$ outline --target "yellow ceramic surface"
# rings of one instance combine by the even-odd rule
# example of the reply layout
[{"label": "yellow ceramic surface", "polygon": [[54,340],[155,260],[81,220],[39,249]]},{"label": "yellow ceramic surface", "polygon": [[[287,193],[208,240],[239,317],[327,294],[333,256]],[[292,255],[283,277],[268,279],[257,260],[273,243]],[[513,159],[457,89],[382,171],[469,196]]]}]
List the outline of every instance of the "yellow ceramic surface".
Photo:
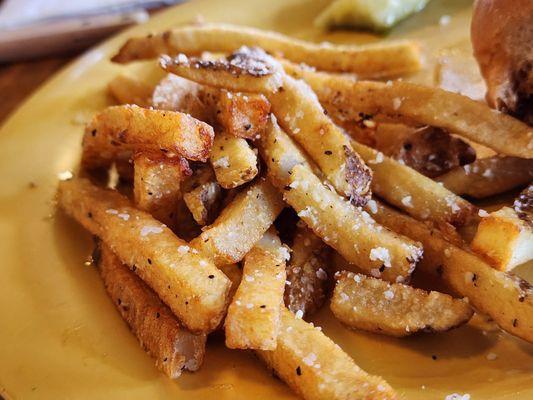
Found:
[{"label": "yellow ceramic surface", "polygon": [[[322,36],[310,23],[326,1],[286,0],[251,1],[225,0],[220,1],[194,1],[155,16],[148,24],[134,28],[88,52],[49,81],[4,125],[0,133],[0,253],[2,257],[0,300],[0,394],[9,399],[247,399],[295,398],[285,385],[268,373],[250,352],[226,350],[218,336],[210,339],[204,367],[196,374],[185,374],[177,381],[170,381],[156,370],[152,361],[140,348],[105,294],[96,270],[84,265],[91,248],[91,237],[74,222],[54,210],[54,198],[58,172],[77,168],[83,124],[92,113],[106,105],[105,85],[123,67],[110,64],[108,58],[128,36],[159,30],[190,21],[200,14],[207,20],[245,24],[276,30],[307,39],[352,42],[373,40],[370,35],[339,33]],[[384,376],[405,399],[443,399],[449,393],[470,393],[472,400],[499,399],[533,399],[533,346],[496,331],[485,332],[470,325],[448,333],[420,336],[400,340],[346,330],[332,318],[327,308],[315,319],[317,324],[367,371]],[[412,79],[433,84],[435,64],[443,49],[462,49],[464,66],[458,70],[472,71],[473,64],[468,52],[469,1],[433,0],[424,12],[404,22],[391,35],[419,39],[424,43],[428,69]],[[452,16],[449,25],[438,25],[442,15]],[[138,65],[129,68],[133,71],[142,67]]]}]

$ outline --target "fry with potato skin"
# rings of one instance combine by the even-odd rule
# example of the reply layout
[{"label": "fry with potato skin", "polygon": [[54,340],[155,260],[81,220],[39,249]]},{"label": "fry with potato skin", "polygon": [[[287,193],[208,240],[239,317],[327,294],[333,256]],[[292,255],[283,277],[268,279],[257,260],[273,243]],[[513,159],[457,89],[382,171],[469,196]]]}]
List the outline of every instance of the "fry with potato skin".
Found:
[{"label": "fry with potato skin", "polygon": [[231,189],[240,186],[254,179],[259,172],[257,156],[245,139],[233,135],[225,131],[216,134],[210,158],[211,165],[212,165],[218,182],[224,189]]},{"label": "fry with potato skin", "polygon": [[60,207],[111,248],[123,263],[127,265],[150,286],[169,307],[190,331],[197,333],[206,333],[215,329],[225,314],[230,283],[227,278],[209,259],[194,253],[187,243],[178,238],[165,226],[148,214],[133,207],[128,200],[117,192],[96,187],[87,180],[79,178],[61,182],[59,186],[58,200]]},{"label": "fry with potato skin", "polygon": [[352,146],[361,156],[373,171],[372,190],[388,202],[416,218],[422,220],[430,220],[440,223],[447,223],[457,226],[462,226],[477,218],[478,208],[455,194],[436,182],[411,168],[365,145],[352,141]]},{"label": "fry with potato skin", "polygon": [[189,192],[183,194],[183,199],[187,207],[188,208],[197,224],[201,226],[205,226],[213,221],[219,209],[222,196],[222,190],[219,184],[214,179],[202,184]]},{"label": "fry with potato skin", "polygon": [[378,203],[378,210],[375,216],[376,220],[384,224],[398,232],[421,242],[424,247],[424,257],[418,265],[416,270],[433,276],[450,288],[452,292],[464,297],[468,297],[470,303],[476,310],[489,316],[504,330],[529,342],[533,342],[533,288],[525,281],[516,276],[492,268],[478,256],[447,241],[438,230],[432,230],[422,223]]},{"label": "fry with potato skin", "polygon": [[272,351],[255,351],[260,359],[293,390],[304,399],[309,400],[336,399],[357,399],[388,400],[397,399],[396,393],[381,377],[370,375],[357,366],[353,359],[319,329],[297,317],[284,307],[281,313],[281,327],[276,349]]},{"label": "fry with potato skin", "polygon": [[487,216],[482,218],[478,226],[477,231],[471,243],[471,247],[473,251],[481,255],[489,264],[502,271],[509,271],[519,265],[527,262],[533,258],[533,223],[530,216],[521,215],[512,208],[508,207],[504,207],[499,210],[491,213]]},{"label": "fry with potato skin", "polygon": [[223,24],[205,24],[200,26],[186,26],[142,38],[129,39],[111,61],[123,63],[139,59],[154,58],[161,54],[175,55],[179,53],[197,55],[205,51],[230,52],[242,46],[257,46],[272,54],[279,54],[297,63],[304,62],[322,70],[357,73],[361,77],[373,78],[411,73],[421,68],[419,49],[415,43],[407,41],[400,41],[359,46],[351,45],[335,45],[328,43],[317,44],[296,39],[277,33],[248,27]]},{"label": "fry with potato skin", "polygon": [[83,149],[82,164],[86,167],[99,166],[97,161],[102,160],[104,164],[119,157],[121,153],[140,150],[162,152],[168,155],[174,155],[197,161],[206,161],[208,157],[212,146],[214,133],[210,126],[185,114],[179,112],[144,109],[134,105],[111,106],[96,115],[86,128],[83,140]]},{"label": "fry with potato skin", "polygon": [[141,152],[135,154],[133,158],[134,170],[134,181],[133,186],[135,203],[138,208],[149,213],[168,226],[174,227],[176,219],[176,206],[181,197],[180,185],[184,178],[192,173],[186,160],[180,157],[170,158],[160,153],[151,153]]},{"label": "fry with potato skin", "polygon": [[295,144],[272,120],[264,133],[261,143],[261,153],[267,166],[269,179],[282,191],[286,202],[290,205],[313,231],[317,235],[349,261],[371,274],[393,281],[402,281],[409,278],[422,254],[422,250],[419,245],[408,238],[398,235],[376,223],[368,213],[354,206],[323,184],[319,178],[314,174]]},{"label": "fry with potato skin", "polygon": [[280,314],[283,301],[286,273],[286,259],[289,254],[287,248],[282,245],[275,230],[271,228],[256,244],[245,257],[241,282],[228,308],[228,312],[225,320],[225,328],[226,346],[230,348],[268,350],[276,349],[281,320]]},{"label": "fry with potato skin", "polygon": [[248,252],[261,238],[271,225],[284,207],[281,196],[278,192],[270,183],[263,179],[259,179],[256,183],[240,193],[236,197],[221,213],[212,225],[206,227],[200,236],[191,241],[191,246],[195,248],[203,255],[212,259],[216,265],[221,265],[235,263],[241,261]]},{"label": "fry with potato skin", "polygon": [[195,371],[199,369],[203,361],[207,336],[203,334],[195,335],[184,329],[172,312],[145,283],[125,266],[112,252],[108,246],[102,244],[100,257],[96,263],[109,296],[132,331],[138,339],[141,345],[156,360],[156,366],[170,378],[178,378],[183,370]]},{"label": "fry with potato skin", "polygon": [[[524,158],[533,158],[533,129],[520,121],[491,109],[487,106],[464,96],[437,88],[431,88],[403,81],[392,81],[388,83],[369,81],[358,81],[339,75],[316,72],[300,68],[299,74],[313,89],[321,102],[328,103],[337,108],[344,118],[356,120],[360,119],[360,113],[372,115],[377,119],[388,121],[413,123],[438,127],[486,146],[502,154]],[[298,69],[297,65],[292,69]]]},{"label": "fry with potato skin", "polygon": [[464,166],[455,168],[447,173],[436,178],[436,181],[440,182],[449,190],[459,195],[465,195],[479,199],[499,194],[528,183],[533,179],[533,160],[513,157],[505,157],[495,156],[493,157],[479,159],[472,163]]},{"label": "fry with potato skin", "polygon": [[360,274],[345,271],[336,275],[337,281],[330,306],[335,317],[349,327],[397,337],[404,337],[421,331],[428,332],[438,332],[450,330],[467,322],[473,316],[473,311],[466,301],[454,298],[446,294],[433,291],[429,292],[399,283],[392,284]]}]

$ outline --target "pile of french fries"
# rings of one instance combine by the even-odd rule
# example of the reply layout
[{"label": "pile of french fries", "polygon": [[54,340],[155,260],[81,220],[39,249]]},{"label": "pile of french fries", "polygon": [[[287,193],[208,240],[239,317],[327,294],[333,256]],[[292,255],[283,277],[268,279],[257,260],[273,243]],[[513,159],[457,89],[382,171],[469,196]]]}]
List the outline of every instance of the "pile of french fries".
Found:
[{"label": "pile of french fries", "polygon": [[[532,191],[525,191],[514,205],[488,215],[460,195],[482,198],[530,183],[533,172],[533,130],[519,121],[461,95],[401,81],[367,81],[416,71],[421,67],[418,47],[412,42],[390,42],[384,45],[354,46],[317,45],[291,39],[280,34],[236,26],[202,24],[128,40],[112,60],[122,63],[159,56],[159,65],[169,74],[155,86],[123,74],[109,83],[109,91],[118,103],[98,113],[85,129],[80,176],[59,183],[58,205],[99,239],[93,258],[110,296],[145,350],[156,360],[157,367],[171,378],[201,368],[208,334],[222,329],[228,349],[252,349],[266,365],[304,399],[396,399],[395,391],[382,378],[368,374],[308,319],[329,300],[332,313],[347,327],[399,337],[421,332],[445,331],[468,322],[474,312],[487,315],[508,333],[533,343],[533,289],[509,270],[533,258]],[[412,274],[430,277],[447,293],[411,287]],[[121,180],[115,189],[107,189],[101,171],[117,170]],[[477,160],[471,142],[493,149],[493,158]],[[471,247],[461,231],[480,225]]]}]

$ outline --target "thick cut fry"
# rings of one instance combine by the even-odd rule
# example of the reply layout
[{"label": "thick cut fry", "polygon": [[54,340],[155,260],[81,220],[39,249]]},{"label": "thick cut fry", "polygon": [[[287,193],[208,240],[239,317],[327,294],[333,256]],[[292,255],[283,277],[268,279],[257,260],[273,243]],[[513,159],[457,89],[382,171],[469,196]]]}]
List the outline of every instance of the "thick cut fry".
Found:
[{"label": "thick cut fry", "polygon": [[471,164],[456,168],[445,174],[435,179],[451,191],[459,195],[467,195],[476,198],[483,198],[502,193],[525,184],[533,180],[533,160],[513,157],[496,157],[480,159]]},{"label": "thick cut fry", "polygon": [[277,338],[280,330],[281,318],[280,314],[283,303],[283,296],[286,275],[285,264],[289,254],[288,249],[282,245],[274,229],[270,228],[263,237],[250,251],[245,257],[242,278],[238,288],[229,307],[225,322],[226,346],[230,348],[268,350],[274,350],[277,345]]},{"label": "thick cut fry", "polygon": [[218,212],[222,196],[222,190],[219,184],[214,179],[201,184],[189,192],[183,194],[184,201],[197,224],[203,226],[211,223],[215,218]]},{"label": "thick cut fry", "polygon": [[148,214],[133,207],[128,200],[117,192],[96,187],[84,178],[60,182],[58,198],[60,206],[93,234],[97,236],[115,252],[121,261],[126,264],[149,285],[170,308],[188,329],[196,333],[212,331],[218,326],[225,313],[230,282],[224,274],[214,266],[210,260],[194,252],[186,243],[178,238],[165,226]]},{"label": "thick cut fry", "polygon": [[361,399],[384,400],[398,399],[395,392],[382,377],[370,375],[355,364],[354,360],[320,330],[308,323],[294,316],[291,312],[284,308],[282,312],[282,322],[276,349],[272,351],[255,351],[258,355],[274,373],[278,376],[293,390],[305,400],[320,400],[324,399],[341,400],[357,400]]},{"label": "thick cut fry", "polygon": [[170,227],[174,227],[176,219],[176,206],[181,197],[180,184],[186,176],[192,173],[186,160],[178,157],[174,158],[170,158],[160,153],[136,153],[133,158],[134,168],[134,184],[133,182],[135,204],[138,208],[151,214],[157,219]]},{"label": "thick cut fry", "polygon": [[373,172],[372,190],[378,195],[393,205],[403,210],[415,218],[423,220],[427,219],[440,223],[447,223],[457,226],[465,225],[473,219],[477,218],[478,210],[475,206],[455,194],[431,179],[424,176],[413,169],[367,146],[352,141],[352,145],[370,167]]},{"label": "thick cut fry", "polygon": [[108,83],[108,91],[119,104],[134,104],[143,107],[149,107],[152,105],[151,100],[153,89],[151,86],[141,81],[125,75],[118,75]]},{"label": "thick cut fry", "polygon": [[[384,118],[389,121],[414,123],[438,127],[464,137],[493,149],[502,154],[525,158],[533,158],[533,129],[521,122],[507,115],[494,111],[484,104],[455,93],[403,81],[392,81],[388,83],[365,81],[356,81],[342,76],[300,69],[299,74],[314,90],[321,102],[330,103],[347,119],[361,120],[360,113],[372,115],[378,118]],[[298,69],[297,65],[292,67]]]},{"label": "thick cut fry", "polygon": [[420,331],[429,332],[439,332],[446,331],[466,323],[473,316],[473,311],[466,301],[454,298],[446,294],[434,291],[428,292],[402,284],[390,284],[381,280],[350,272],[344,272],[336,276],[338,279],[331,302],[331,310],[338,319],[349,327],[397,337],[404,337]]},{"label": "thick cut fry", "polygon": [[266,126],[270,109],[270,104],[266,98],[262,94],[237,93],[233,93],[226,91],[222,91],[217,104],[217,120],[224,130],[235,136],[250,139],[257,139]]},{"label": "thick cut fry", "polygon": [[290,263],[287,266],[287,281],[285,289],[284,298],[286,307],[294,313],[301,311],[303,318],[314,313],[324,304],[329,286],[329,269],[326,260],[329,253],[328,248],[321,239],[312,233],[312,231],[305,227],[299,227],[293,241]]},{"label": "thick cut fry", "polygon": [[174,58],[164,55],[160,57],[160,65],[166,71],[196,82],[210,86],[227,89],[233,91],[246,91],[254,93],[261,92],[276,92],[281,85],[281,71],[263,58],[263,52],[258,49],[241,48],[225,60],[205,60],[180,54]]},{"label": "thick cut fry", "polygon": [[422,243],[424,247],[424,256],[416,270],[433,276],[446,285],[455,293],[462,297],[467,297],[470,303],[476,310],[489,316],[503,329],[512,334],[533,343],[533,288],[525,281],[516,276],[494,269],[473,253],[452,244],[445,240],[438,230],[432,230],[422,223],[380,204],[374,218],[392,229]]},{"label": "thick cut fry", "polygon": [[258,172],[257,155],[245,139],[233,135],[225,131],[216,134],[210,158],[211,165],[212,165],[218,182],[224,189],[229,189],[237,187],[254,179]]},{"label": "thick cut fry", "polygon": [[156,366],[170,378],[179,378],[183,369],[194,371],[199,369],[203,361],[205,350],[206,334],[195,335],[183,328],[172,312],[145,283],[125,266],[112,252],[108,246],[103,245],[101,249],[101,255],[97,263],[108,294],[124,319],[138,339],[141,345],[156,360]]},{"label": "thick cut fry", "polygon": [[206,161],[209,156],[213,141],[213,129],[208,125],[185,114],[177,112],[146,109],[133,105],[109,107],[95,116],[87,126],[83,140],[83,152],[82,163],[85,167],[89,168],[108,164],[110,160],[121,159],[120,155],[127,151],[138,150],[161,152],[197,161]]},{"label": "thick cut fry", "polygon": [[281,34],[247,27],[218,24],[207,24],[200,26],[187,26],[147,37],[129,39],[111,60],[123,63],[139,59],[154,58],[161,54],[199,54],[205,51],[230,52],[242,46],[257,46],[272,54],[277,54],[298,63],[303,62],[322,70],[357,73],[361,77],[374,78],[415,72],[421,68],[419,49],[415,43],[407,41],[399,41],[359,46],[351,45],[335,45],[328,43],[315,44],[288,37]]},{"label": "thick cut fry", "polygon": [[422,248],[416,243],[377,224],[368,213],[361,211],[324,186],[317,176],[308,169],[300,165],[295,165],[284,193],[285,200],[298,212],[298,216],[303,219],[310,228],[330,246],[337,250],[346,259],[368,273],[392,282],[401,282],[408,280],[422,254]]},{"label": "thick cut fry", "polygon": [[513,209],[509,207],[503,207],[503,208],[482,218],[471,245],[472,250],[484,257],[489,263],[499,270],[508,271],[521,264],[533,259],[533,224],[531,220],[526,217],[521,219],[518,213]]},{"label": "thick cut fry", "polygon": [[246,190],[240,193],[221,213],[212,225],[205,228],[201,235],[192,241],[191,245],[204,255],[213,259],[216,265],[221,265],[239,262],[261,238],[271,225],[284,207],[282,199],[276,189],[265,180],[261,179]]},{"label": "thick cut fry", "polygon": [[197,119],[210,123],[214,122],[215,118],[215,106],[219,97],[218,90],[201,85],[173,74],[167,74],[154,89],[152,97],[152,105],[157,109],[175,111],[186,113]]},{"label": "thick cut fry", "polygon": [[297,147],[275,123],[271,122],[267,127],[262,142],[262,155],[267,166],[269,179],[284,193],[284,198],[312,230],[328,244],[339,252],[350,262],[375,276],[381,276],[385,279],[402,281],[409,277],[422,254],[422,250],[417,244],[406,237],[400,236],[376,223],[368,213],[357,208],[330,189],[325,186],[306,163],[304,159],[298,156],[299,152]]}]

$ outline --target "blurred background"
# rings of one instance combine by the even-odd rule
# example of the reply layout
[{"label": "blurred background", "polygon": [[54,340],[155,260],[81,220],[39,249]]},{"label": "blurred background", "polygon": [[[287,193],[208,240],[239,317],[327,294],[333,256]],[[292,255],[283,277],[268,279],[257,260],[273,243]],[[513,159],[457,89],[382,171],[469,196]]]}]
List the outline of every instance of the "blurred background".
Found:
[{"label": "blurred background", "polygon": [[185,0],[0,0],[0,93],[2,93],[2,104],[0,108],[0,124],[17,105],[42,82],[57,70],[85,49],[119,30],[131,25],[144,22],[153,14],[169,6],[183,2]]}]

